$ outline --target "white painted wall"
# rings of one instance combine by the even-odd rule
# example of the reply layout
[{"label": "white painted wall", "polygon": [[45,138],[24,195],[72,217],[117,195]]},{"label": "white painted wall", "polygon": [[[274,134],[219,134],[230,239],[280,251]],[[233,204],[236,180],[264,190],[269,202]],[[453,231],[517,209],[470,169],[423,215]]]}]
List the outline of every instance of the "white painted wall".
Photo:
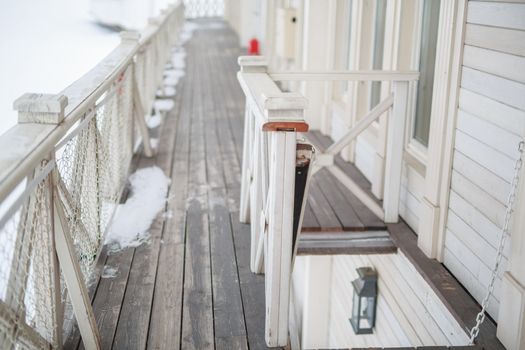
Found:
[{"label": "white painted wall", "polygon": [[[302,347],[306,349],[323,347],[332,348],[426,346],[437,345],[465,345],[468,341],[467,336],[431,288],[402,253],[382,255],[351,255],[300,257],[296,259],[293,277],[293,297],[295,301],[296,315],[302,318]],[[373,266],[378,272],[378,286],[379,294],[375,332],[370,335],[355,335],[349,321],[351,316],[353,291],[351,281],[357,277],[355,269],[362,266]],[[315,342],[308,341],[304,331],[320,328],[324,332],[317,335]],[[316,280],[320,277],[324,278],[323,283],[311,284],[308,289],[302,288],[307,285],[309,280]],[[311,266],[331,266],[330,270],[320,271],[312,270]],[[328,318],[327,325],[320,321]],[[324,344],[322,340],[321,334],[324,334]]]},{"label": "white painted wall", "polygon": [[[505,211],[505,205],[513,172],[519,140],[525,135],[525,4],[512,3],[470,1],[468,5],[466,30],[454,150],[444,254],[444,263],[479,303],[485,296],[495,258]],[[500,299],[501,280],[503,272],[506,268],[510,249],[508,243],[504,251],[504,257],[495,287],[495,292],[488,309],[491,316],[497,319]]]}]

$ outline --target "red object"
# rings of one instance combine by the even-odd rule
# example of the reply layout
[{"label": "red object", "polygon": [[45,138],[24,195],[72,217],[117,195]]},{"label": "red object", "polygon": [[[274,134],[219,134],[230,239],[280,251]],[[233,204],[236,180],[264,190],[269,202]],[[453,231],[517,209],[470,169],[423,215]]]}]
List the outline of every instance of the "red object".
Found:
[{"label": "red object", "polygon": [[259,55],[259,43],[257,39],[254,38],[250,40],[249,45],[248,53],[251,55]]}]

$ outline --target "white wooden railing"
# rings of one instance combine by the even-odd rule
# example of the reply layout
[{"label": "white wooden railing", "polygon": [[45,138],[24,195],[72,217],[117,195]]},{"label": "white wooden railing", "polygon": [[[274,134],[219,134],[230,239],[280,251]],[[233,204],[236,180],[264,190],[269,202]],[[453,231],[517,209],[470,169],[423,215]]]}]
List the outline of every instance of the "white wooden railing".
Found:
[{"label": "white wooden railing", "polygon": [[307,100],[299,94],[282,92],[266,72],[267,64],[263,57],[249,56],[238,58],[242,70],[237,74],[240,84],[246,96],[246,106],[240,206],[240,222],[251,223],[251,270],[255,273],[265,272],[266,321],[265,336],[268,346],[283,346],[287,344],[288,332],[289,287],[298,230],[301,225],[308,185],[309,166],[313,156],[313,148],[308,144],[297,140],[297,132],[305,132],[309,129],[303,118]]},{"label": "white wooden railing", "polygon": [[19,115],[18,124],[0,136],[0,290],[0,349],[26,348],[30,349],[61,348],[63,343],[64,303],[71,304],[86,349],[99,349],[101,345],[97,327],[86,287],[126,181],[132,157],[138,146],[142,145],[146,155],[152,155],[146,123],[153,105],[157,88],[161,85],[163,72],[184,20],[184,6],[171,6],[151,21],[143,33],[123,32],[121,43],[93,69],[59,94],[26,94],[15,101],[14,106]]},{"label": "white wooden railing", "polygon": [[[409,98],[409,82],[418,80],[419,72],[413,71],[307,71],[268,73],[274,81],[318,81],[387,82],[392,83],[392,93],[380,102],[365,115],[357,119],[357,123],[346,132],[343,137],[336,141],[323,152],[317,154],[315,166],[313,172],[325,167],[376,215],[388,223],[398,222],[399,216],[399,204],[402,170],[402,165],[405,143],[405,132],[408,114]],[[384,175],[384,189],[382,206],[338,167],[334,163],[334,157],[353,141],[375,121],[383,115],[388,116],[388,122],[386,140],[386,153]]]},{"label": "white wooden railing", "polygon": [[[240,222],[251,223],[251,270],[255,273],[265,273],[266,317],[266,341],[268,346],[285,346],[288,341],[288,324],[290,280],[308,189],[308,182],[297,184],[298,165],[301,158],[313,162],[314,150],[310,145],[297,141],[297,132],[306,132],[308,127],[304,120],[304,111],[308,101],[298,93],[282,93],[275,81],[392,81],[393,92],[358,121],[344,136],[321,153],[315,150],[315,162],[308,167],[306,180],[324,166],[377,215],[386,222],[398,222],[399,200],[408,102],[409,82],[418,79],[418,72],[396,72],[374,71],[344,72],[340,71],[322,72],[268,72],[266,60],[260,56],[239,57],[241,69],[237,77],[246,96],[246,101],[240,213]],[[357,185],[353,180],[334,164],[334,157],[347,145],[385,113],[389,116],[388,123],[384,195],[383,206]],[[297,186],[304,186],[303,197],[297,198]],[[296,208],[301,208],[299,214],[293,215]]]}]

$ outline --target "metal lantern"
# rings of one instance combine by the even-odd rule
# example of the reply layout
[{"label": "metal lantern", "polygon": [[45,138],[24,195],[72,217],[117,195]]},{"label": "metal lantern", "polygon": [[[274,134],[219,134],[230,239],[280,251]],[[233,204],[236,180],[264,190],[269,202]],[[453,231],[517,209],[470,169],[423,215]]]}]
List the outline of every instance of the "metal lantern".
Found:
[{"label": "metal lantern", "polygon": [[371,334],[375,325],[377,298],[377,273],[372,267],[362,267],[355,270],[358,272],[359,278],[352,281],[354,291],[353,294],[353,299],[352,318],[349,320],[356,334]]}]

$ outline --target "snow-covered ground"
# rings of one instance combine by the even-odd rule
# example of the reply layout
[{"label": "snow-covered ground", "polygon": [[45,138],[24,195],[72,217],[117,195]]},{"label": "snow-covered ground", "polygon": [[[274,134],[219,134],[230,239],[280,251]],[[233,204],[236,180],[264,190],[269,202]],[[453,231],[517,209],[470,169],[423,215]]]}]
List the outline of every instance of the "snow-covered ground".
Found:
[{"label": "snow-covered ground", "polygon": [[4,1],[0,6],[0,78],[0,134],[16,124],[16,113],[12,108],[13,101],[25,92],[34,92],[57,93],[79,78],[95,65],[118,45],[119,41],[118,33],[97,25],[91,18],[89,12],[90,0],[17,0],[15,1]]}]

